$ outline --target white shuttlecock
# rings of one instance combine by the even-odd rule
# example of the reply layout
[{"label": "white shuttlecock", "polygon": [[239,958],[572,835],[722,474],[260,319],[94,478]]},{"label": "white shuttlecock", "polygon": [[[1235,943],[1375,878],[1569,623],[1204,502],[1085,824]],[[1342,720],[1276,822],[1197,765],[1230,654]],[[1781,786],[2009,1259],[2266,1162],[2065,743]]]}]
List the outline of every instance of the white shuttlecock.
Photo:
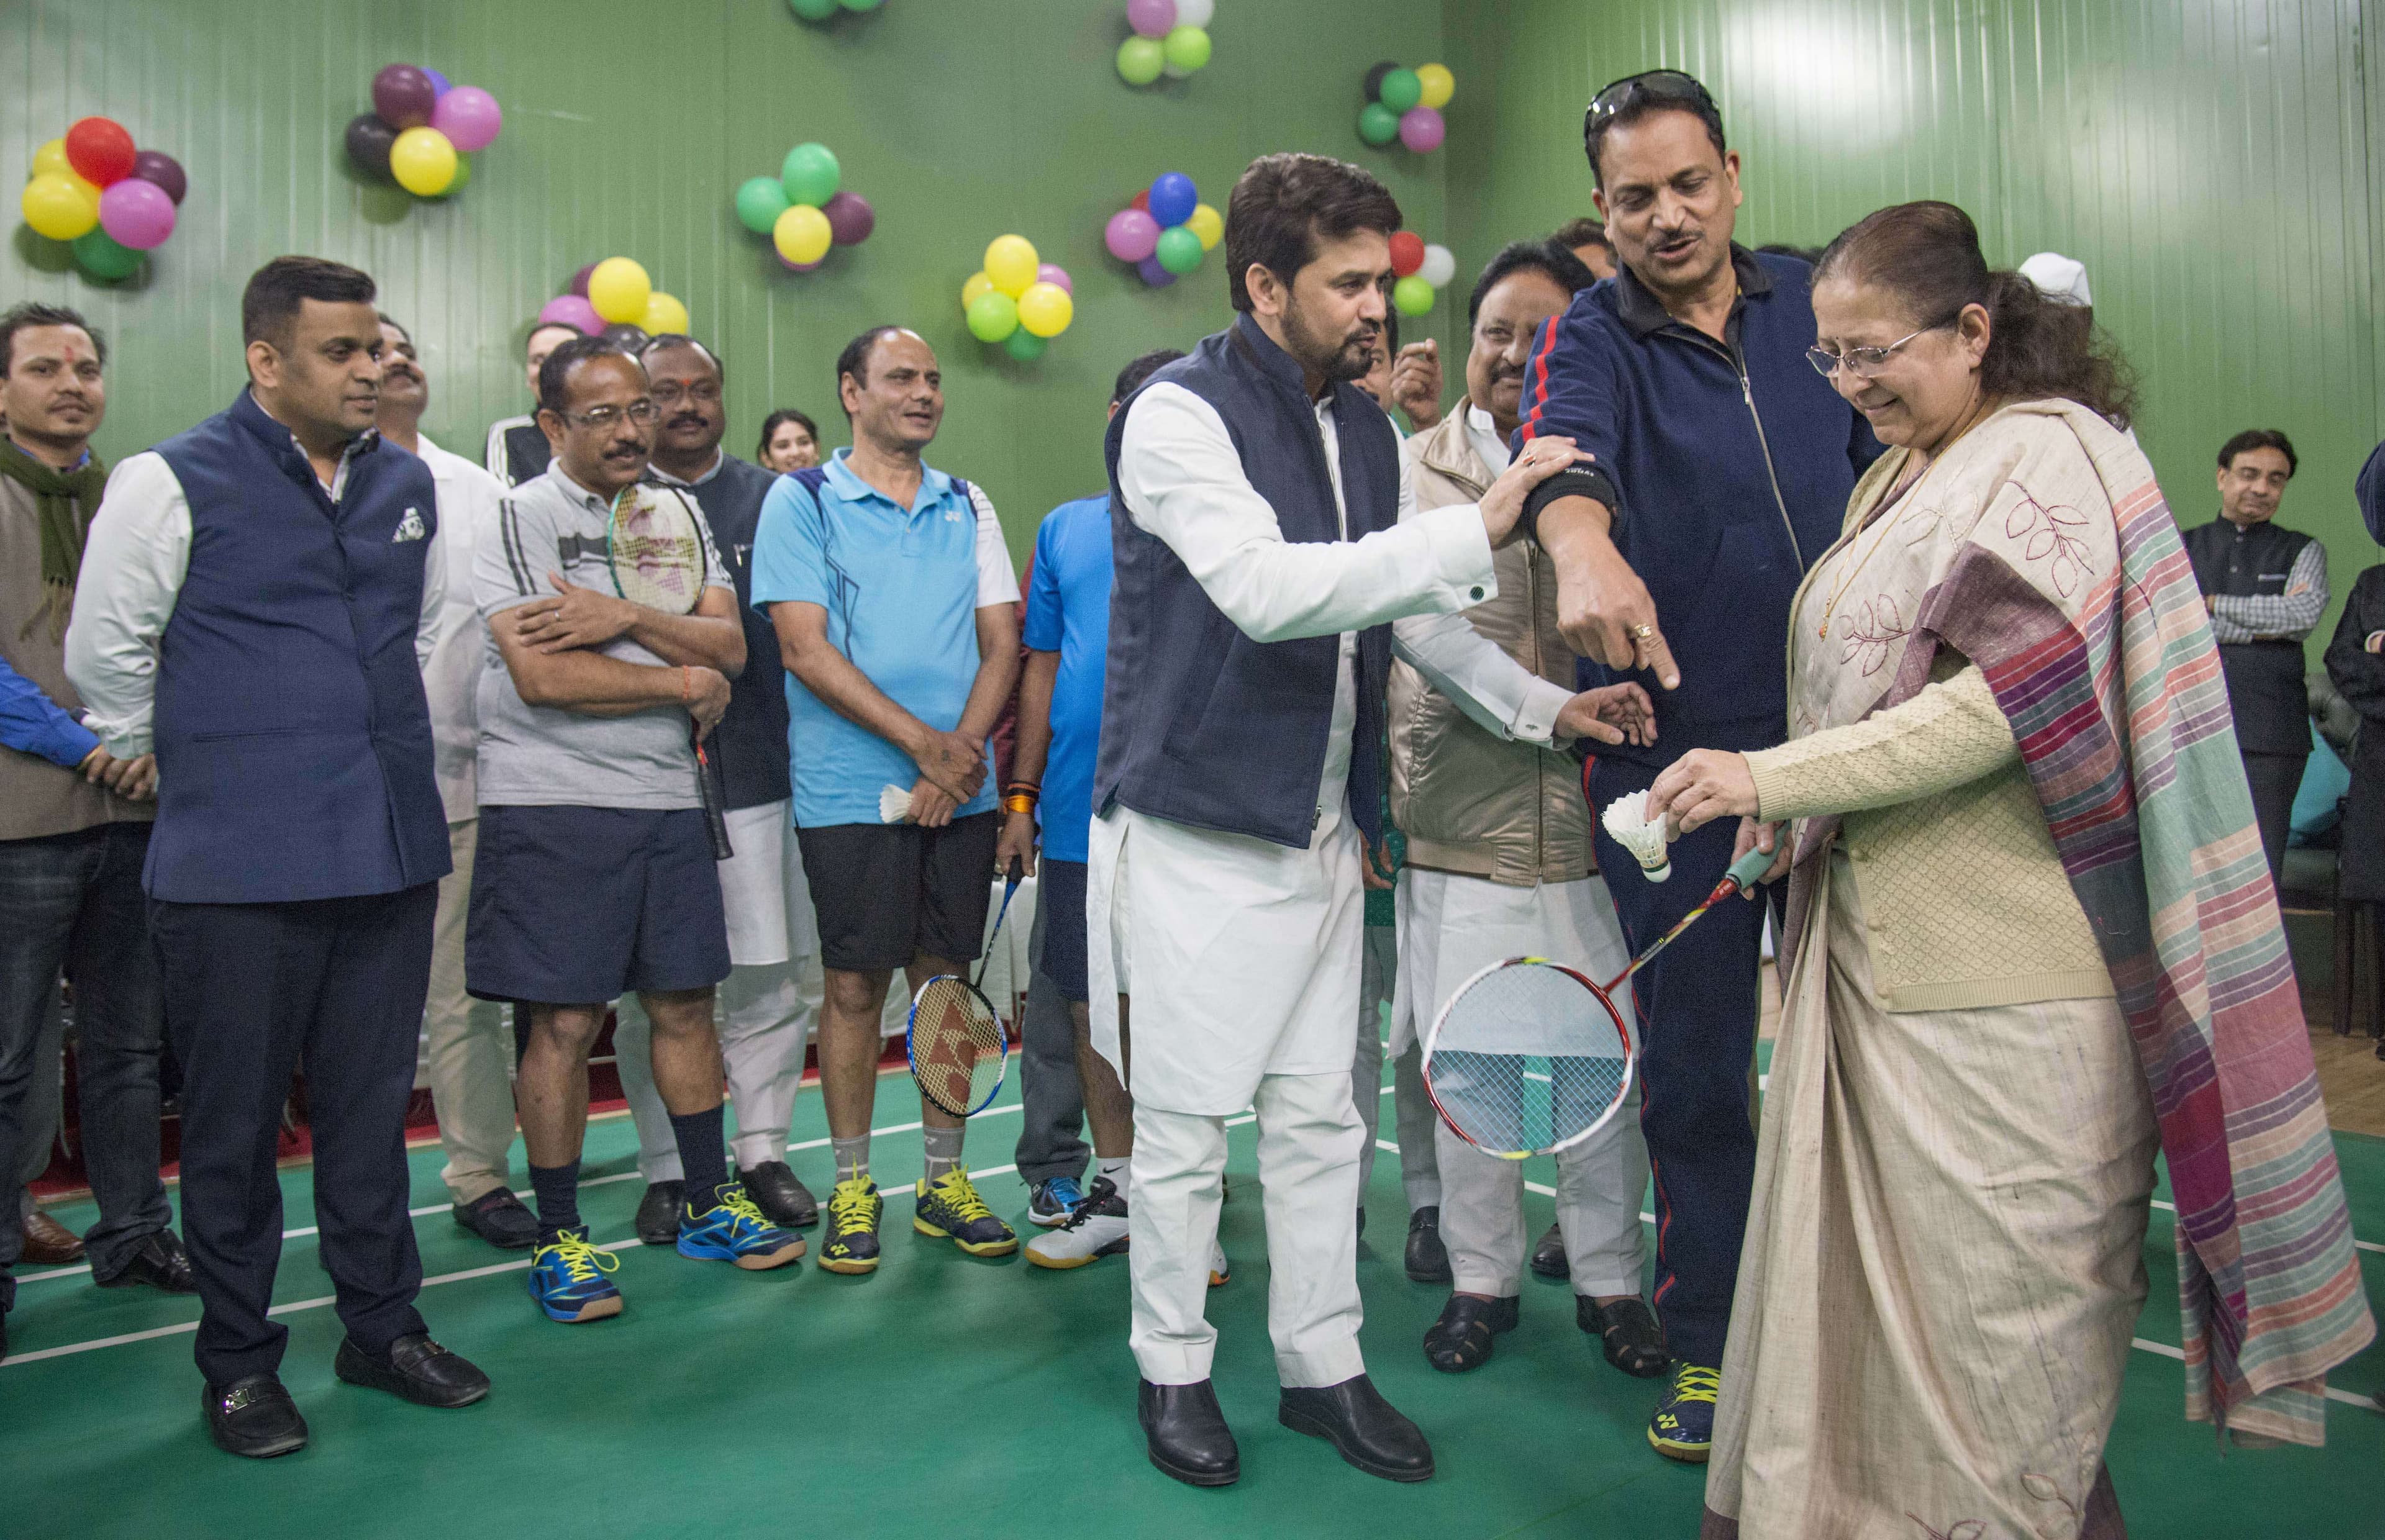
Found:
[{"label": "white shuttlecock", "polygon": [[882,789],[880,796],[880,813],[882,822],[891,825],[905,822],[908,818],[911,801],[911,790],[890,783]]},{"label": "white shuttlecock", "polygon": [[1666,818],[1660,817],[1651,823],[1646,814],[1647,792],[1636,791],[1617,798],[1604,809],[1600,819],[1608,835],[1632,853],[1649,882],[1663,882],[1671,876]]}]

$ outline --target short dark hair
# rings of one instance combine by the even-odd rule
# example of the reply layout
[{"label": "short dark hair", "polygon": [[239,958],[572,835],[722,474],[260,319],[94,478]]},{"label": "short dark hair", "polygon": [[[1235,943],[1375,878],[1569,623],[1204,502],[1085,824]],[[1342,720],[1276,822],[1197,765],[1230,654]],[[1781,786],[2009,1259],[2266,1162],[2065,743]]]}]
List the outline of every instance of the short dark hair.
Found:
[{"label": "short dark hair", "polygon": [[2229,438],[2219,451],[2217,464],[2218,469],[2229,469],[2238,455],[2257,449],[2266,448],[2278,450],[2289,462],[2289,479],[2298,469],[2298,456],[2290,440],[2281,429],[2244,429]]},{"label": "short dark hair", "polygon": [[378,295],[374,280],[361,270],[326,259],[296,255],[276,257],[254,273],[244,288],[242,304],[243,344],[263,341],[278,347],[285,345],[305,300],[333,304],[371,304]]},{"label": "short dark hair", "polygon": [[1362,229],[1389,234],[1402,229],[1403,216],[1394,197],[1378,179],[1362,168],[1323,155],[1284,152],[1255,159],[1237,180],[1230,197],[1224,237],[1231,305],[1238,313],[1253,310],[1245,276],[1253,265],[1265,267],[1288,287],[1299,270],[1315,260],[1320,241],[1343,238]]},{"label": "short dark hair", "polygon": [[[1613,82],[1599,93],[1585,116],[1584,150],[1593,174],[1594,185],[1604,188],[1600,155],[1605,137],[1616,129],[1628,127],[1659,112],[1679,112],[1693,117],[1703,124],[1718,157],[1729,155],[1719,108],[1703,84],[1682,71],[1651,70]],[[1621,105],[1603,113],[1599,106],[1620,89],[1625,93]]]},{"label": "short dark hair", "polygon": [[896,324],[888,323],[874,326],[863,331],[846,344],[836,360],[834,376],[838,401],[842,408],[842,382],[848,375],[866,387],[868,355],[877,342],[885,335],[907,329]]},{"label": "short dark hair", "polygon": [[1584,245],[1595,245],[1612,250],[1605,224],[1593,217],[1582,217],[1568,221],[1549,237],[1552,243],[1570,250]]},{"label": "short dark hair", "polygon": [[816,446],[819,443],[820,436],[817,424],[811,416],[800,410],[793,408],[780,408],[772,411],[763,421],[756,449],[757,461],[767,455],[770,444],[780,428],[790,422],[799,424],[812,438]]},{"label": "short dark hair", "polygon": [[0,378],[6,378],[12,366],[13,340],[19,330],[40,327],[72,327],[81,329],[91,338],[97,361],[105,366],[106,352],[104,337],[76,311],[70,308],[34,302],[23,302],[0,316]]},{"label": "short dark hair", "polygon": [[393,328],[399,330],[408,343],[412,342],[410,329],[385,311],[376,311],[377,317],[381,323]]},{"label": "short dark hair", "polygon": [[549,329],[560,329],[574,337],[586,335],[568,323],[539,321],[534,321],[525,335],[524,346],[526,354],[531,342],[541,332]]},{"label": "short dark hair", "polygon": [[655,334],[634,351],[642,366],[647,355],[656,351],[681,348],[695,351],[710,364],[718,379],[725,384],[725,367],[718,355],[710,349],[691,336],[681,333]]},{"label": "short dark hair", "polygon": [[1182,350],[1164,348],[1143,354],[1128,363],[1117,375],[1110,399],[1112,405],[1124,402],[1144,384],[1158,369],[1187,355]]},{"label": "short dark hair", "polygon": [[1471,328],[1487,295],[1500,282],[1520,271],[1539,271],[1571,294],[1592,286],[1597,279],[1571,251],[1562,230],[1546,242],[1518,241],[1501,249],[1485,266],[1474,285],[1468,300],[1467,319]]},{"label": "short dark hair", "polygon": [[538,403],[540,409],[564,413],[568,401],[568,379],[573,368],[581,363],[606,357],[618,357],[638,364],[637,357],[604,339],[582,334],[562,343],[543,361],[539,373]]}]

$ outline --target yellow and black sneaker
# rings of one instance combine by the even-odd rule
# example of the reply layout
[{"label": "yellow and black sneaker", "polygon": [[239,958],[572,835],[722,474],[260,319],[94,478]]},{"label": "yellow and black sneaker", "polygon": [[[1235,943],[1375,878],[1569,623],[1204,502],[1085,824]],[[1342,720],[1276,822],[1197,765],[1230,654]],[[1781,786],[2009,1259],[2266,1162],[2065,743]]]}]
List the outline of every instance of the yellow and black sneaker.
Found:
[{"label": "yellow and black sneaker", "polygon": [[1720,1372],[1715,1368],[1681,1363],[1677,1364],[1667,1394],[1652,1415],[1646,1436],[1655,1450],[1667,1458],[1688,1463],[1704,1463],[1709,1459]]},{"label": "yellow and black sneaker", "polygon": [[818,1265],[825,1271],[852,1274],[873,1273],[880,1261],[879,1230],[884,1201],[867,1174],[838,1181],[827,1205],[827,1217]]},{"label": "yellow and black sneaker", "polygon": [[980,1197],[966,1171],[956,1166],[940,1177],[921,1185],[915,1210],[914,1229],[927,1236],[950,1239],[971,1255],[988,1257],[1009,1255],[1019,1246],[1015,1232],[993,1214]]}]

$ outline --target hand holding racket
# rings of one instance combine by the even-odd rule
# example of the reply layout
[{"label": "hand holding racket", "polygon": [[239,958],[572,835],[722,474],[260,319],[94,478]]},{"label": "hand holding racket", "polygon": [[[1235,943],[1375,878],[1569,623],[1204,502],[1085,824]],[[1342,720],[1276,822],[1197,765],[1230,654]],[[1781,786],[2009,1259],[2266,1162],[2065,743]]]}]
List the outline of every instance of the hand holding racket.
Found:
[{"label": "hand holding racket", "polygon": [[[607,569],[619,598],[668,615],[691,615],[702,600],[707,571],[706,541],[687,499],[681,494],[656,495],[634,484],[615,494],[607,525]],[[710,725],[701,718],[691,682],[698,669],[683,670],[682,703],[691,707],[690,743],[715,860],[728,860],[732,853],[725,823],[725,788],[718,764],[703,744]]]},{"label": "hand holding racket", "polygon": [[906,1026],[906,1056],[910,1072],[924,1098],[953,1117],[968,1117],[988,1106],[1000,1091],[1007,1066],[1007,1038],[999,1014],[979,987],[1020,878],[1015,870],[1007,876],[1003,900],[975,976],[967,980],[956,975],[937,975],[924,982],[914,996]]}]

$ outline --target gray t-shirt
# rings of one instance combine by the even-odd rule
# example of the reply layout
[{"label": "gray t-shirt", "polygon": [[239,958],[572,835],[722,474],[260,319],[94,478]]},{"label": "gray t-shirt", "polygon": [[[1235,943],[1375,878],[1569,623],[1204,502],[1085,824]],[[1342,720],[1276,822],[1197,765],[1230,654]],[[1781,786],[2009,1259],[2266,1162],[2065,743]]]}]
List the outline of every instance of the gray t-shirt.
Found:
[{"label": "gray t-shirt", "polygon": [[[478,689],[478,801],[481,805],[554,805],[647,809],[693,808],[702,804],[685,709],[674,703],[612,718],[527,704],[522,699],[491,634]],[[609,594],[614,591],[606,559],[609,502],[577,485],[556,466],[509,491],[474,554],[473,593],[483,619],[556,590],[548,575],[557,573],[573,585]],[[685,501],[704,539],[707,587],[731,589],[700,508],[678,491],[641,484],[625,495]],[[659,665],[663,660],[624,636],[597,650],[606,656],[631,664]]]}]

